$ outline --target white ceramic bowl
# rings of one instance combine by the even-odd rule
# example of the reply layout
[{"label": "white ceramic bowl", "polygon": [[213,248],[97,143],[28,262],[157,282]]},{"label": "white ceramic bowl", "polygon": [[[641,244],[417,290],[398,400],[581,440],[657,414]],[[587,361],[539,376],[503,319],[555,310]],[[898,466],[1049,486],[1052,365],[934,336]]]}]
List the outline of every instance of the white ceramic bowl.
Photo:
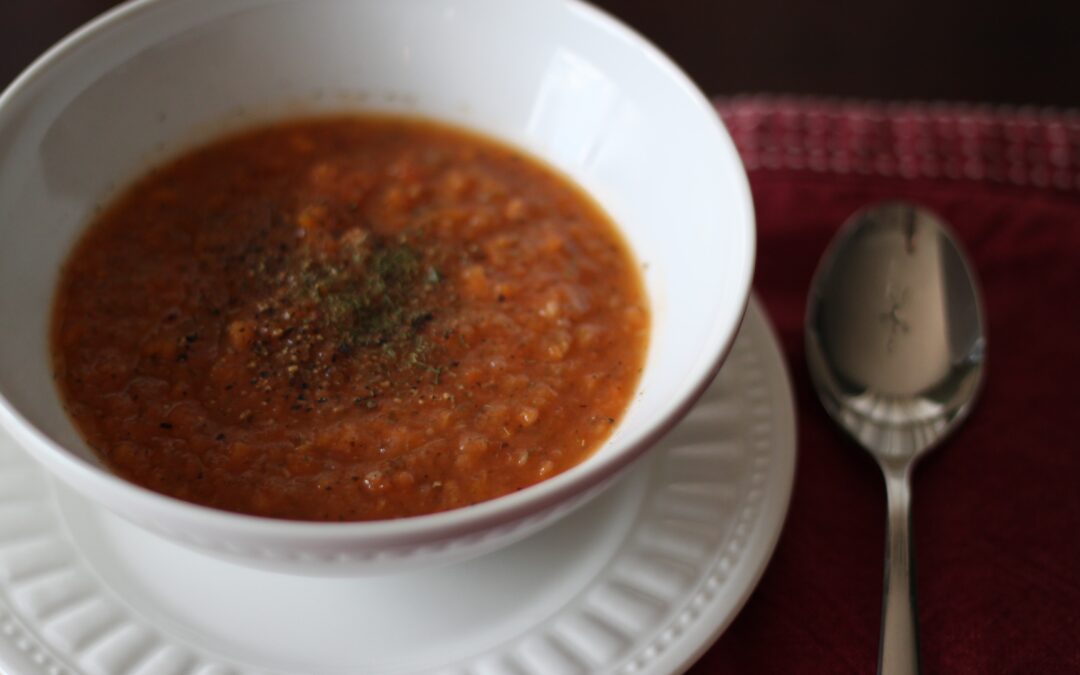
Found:
[{"label": "white ceramic bowl", "polygon": [[[737,330],[747,301],[754,259],[755,231],[748,184],[733,145],[707,100],[669,60],[628,28],[578,0],[143,0],[116,9],[67,38],[31,66],[0,98],[0,411],[0,421],[25,449],[58,478],[82,494],[141,526],[218,556],[265,568],[312,574],[373,573],[468,558],[524,537],[589,500],[683,416],[716,372]],[[64,414],[50,375],[47,322],[58,271],[78,233],[104,201],[147,168],[191,144],[226,130],[288,113],[362,109],[423,115],[473,128],[518,145],[562,169],[591,192],[619,224],[642,263],[654,315],[651,345],[638,395],[610,440],[588,461],[552,479],[507,497],[454,511],[402,520],[344,524],[289,522],[232,514],[177,501],[125,482],[102,468]]]}]

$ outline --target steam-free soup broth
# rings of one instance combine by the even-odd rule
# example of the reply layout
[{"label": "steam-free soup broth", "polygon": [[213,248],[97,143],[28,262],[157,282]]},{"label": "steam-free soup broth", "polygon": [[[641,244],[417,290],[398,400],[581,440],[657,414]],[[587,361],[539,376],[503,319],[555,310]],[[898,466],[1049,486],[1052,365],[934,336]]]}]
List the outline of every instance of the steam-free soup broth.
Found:
[{"label": "steam-free soup broth", "polygon": [[504,495],[560,473],[585,459],[608,437],[635,392],[646,349],[650,318],[635,262],[615,227],[593,201],[565,178],[511,147],[433,122],[368,116],[292,120],[225,138],[188,153],[143,177],[96,218],[72,252],[59,285],[51,333],[56,377],[66,408],[88,443],[114,473],[153,490],[210,507],[277,518],[338,521],[394,518],[447,510]]}]

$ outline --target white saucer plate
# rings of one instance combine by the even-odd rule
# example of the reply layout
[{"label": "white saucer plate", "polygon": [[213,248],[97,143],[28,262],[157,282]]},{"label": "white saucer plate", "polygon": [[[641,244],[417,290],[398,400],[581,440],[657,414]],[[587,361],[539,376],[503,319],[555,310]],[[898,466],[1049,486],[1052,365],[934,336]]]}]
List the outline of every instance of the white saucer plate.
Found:
[{"label": "white saucer plate", "polygon": [[752,300],[735,346],[714,383],[685,420],[623,479],[581,510],[532,538],[474,561],[438,569],[361,579],[306,578],[259,571],[206,557],[130,525],[53,482],[6,436],[0,436],[0,671],[12,675],[250,675],[258,673],[317,675],[372,674],[523,675],[612,673],[666,675],[687,669],[730,623],[757,583],[776,544],[788,507],[795,467],[795,425],[791,391],[780,350],[758,303]]}]

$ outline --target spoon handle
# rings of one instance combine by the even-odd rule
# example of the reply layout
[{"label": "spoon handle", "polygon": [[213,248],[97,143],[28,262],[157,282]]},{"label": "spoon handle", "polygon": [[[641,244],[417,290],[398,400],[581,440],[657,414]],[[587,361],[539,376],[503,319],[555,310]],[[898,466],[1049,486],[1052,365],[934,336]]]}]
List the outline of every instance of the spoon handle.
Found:
[{"label": "spoon handle", "polygon": [[885,553],[884,602],[878,669],[879,675],[916,675],[919,671],[919,655],[915,581],[913,571],[913,552],[910,536],[911,523],[910,510],[910,467],[899,468],[883,466],[885,478],[888,504],[887,543]]}]

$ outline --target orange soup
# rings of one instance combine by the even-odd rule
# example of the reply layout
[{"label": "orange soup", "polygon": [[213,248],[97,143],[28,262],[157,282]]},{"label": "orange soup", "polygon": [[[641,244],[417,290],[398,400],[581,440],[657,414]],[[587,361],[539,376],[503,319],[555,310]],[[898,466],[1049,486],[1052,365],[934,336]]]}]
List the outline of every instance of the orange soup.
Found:
[{"label": "orange soup", "polygon": [[368,115],[290,121],[231,136],[193,151],[141,178],[93,222],[70,256],[62,275],[53,315],[52,350],[57,380],[66,408],[90,446],[113,472],[147,488],[188,501],[237,512],[289,519],[345,521],[403,517],[457,508],[519,490],[581,463],[610,433],[634,393],[645,355],[650,318],[635,262],[611,221],[580,189],[537,161],[488,139],[430,122]]}]

